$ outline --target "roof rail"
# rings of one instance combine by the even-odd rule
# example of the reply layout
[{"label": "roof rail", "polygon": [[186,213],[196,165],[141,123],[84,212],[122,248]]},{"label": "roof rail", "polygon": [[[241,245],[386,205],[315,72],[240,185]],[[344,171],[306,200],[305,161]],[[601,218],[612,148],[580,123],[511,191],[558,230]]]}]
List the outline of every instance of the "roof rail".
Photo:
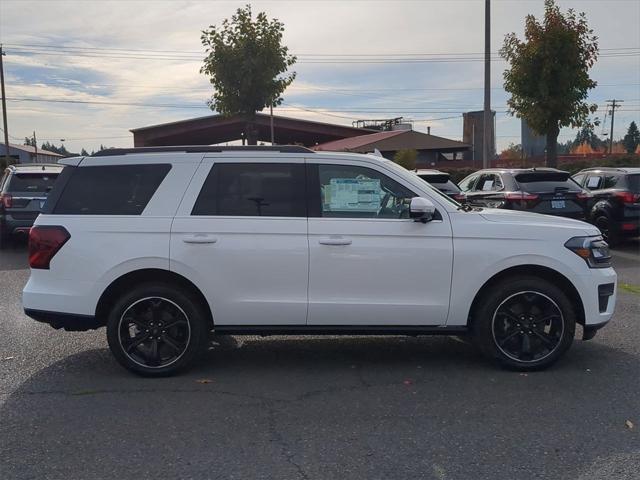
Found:
[{"label": "roof rail", "polygon": [[212,153],[231,152],[235,151],[240,152],[248,151],[265,152],[296,153],[316,153],[306,147],[290,145],[284,145],[282,146],[159,146],[147,147],[125,148],[110,148],[96,152],[90,157],[98,157],[145,153],[175,152],[194,153]]}]

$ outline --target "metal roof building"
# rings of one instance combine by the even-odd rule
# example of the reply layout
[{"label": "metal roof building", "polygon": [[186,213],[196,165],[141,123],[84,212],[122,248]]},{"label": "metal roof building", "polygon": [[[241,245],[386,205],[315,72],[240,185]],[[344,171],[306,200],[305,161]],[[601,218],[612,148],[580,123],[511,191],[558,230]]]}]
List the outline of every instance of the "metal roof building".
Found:
[{"label": "metal roof building", "polygon": [[[134,135],[134,147],[182,145],[207,145],[218,144],[237,140],[243,138],[247,119],[241,116],[226,117],[219,115],[209,116],[138,128],[130,130]],[[374,132],[373,130],[273,115],[273,119],[275,143],[280,145],[295,144],[307,146],[311,146],[331,141]],[[259,141],[270,142],[271,136],[270,129],[271,119],[270,115],[257,113],[252,123]]]},{"label": "metal roof building", "polygon": [[[32,146],[9,143],[9,151],[8,156],[22,164],[27,163],[57,163],[59,159],[63,158],[64,156],[60,154],[38,148],[36,153],[36,149]],[[5,156],[6,147],[4,143],[0,143],[0,158]]]},{"label": "metal roof building", "polygon": [[414,149],[418,151],[417,167],[433,166],[461,158],[462,154],[470,149],[470,145],[461,142],[411,130],[395,130],[368,134],[329,142],[313,147],[316,151],[344,151],[362,153],[369,153],[377,149],[387,158],[392,159],[396,152],[403,149]]}]

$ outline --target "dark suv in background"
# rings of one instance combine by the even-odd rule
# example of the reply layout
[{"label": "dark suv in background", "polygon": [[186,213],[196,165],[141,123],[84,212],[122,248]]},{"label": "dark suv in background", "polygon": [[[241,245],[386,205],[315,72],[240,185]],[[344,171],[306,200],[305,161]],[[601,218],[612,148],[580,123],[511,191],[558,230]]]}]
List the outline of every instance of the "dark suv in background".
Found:
[{"label": "dark suv in background", "polygon": [[638,235],[640,231],[640,168],[591,168],[580,171],[572,178],[579,184],[590,191],[594,198],[589,215],[589,220],[598,227],[609,244],[614,245],[618,243],[625,237]]},{"label": "dark suv in background", "polygon": [[7,166],[0,181],[0,248],[2,248],[13,235],[22,234],[26,235],[43,207],[46,198],[63,166],[54,164],[19,164]]},{"label": "dark suv in background", "polygon": [[476,172],[468,176],[458,184],[464,194],[468,203],[473,206],[519,210],[524,210],[532,212],[581,219],[586,219],[592,195],[571,179],[569,172],[548,168],[533,168],[531,169],[487,169]]},{"label": "dark suv in background", "polygon": [[460,188],[451,179],[448,173],[433,169],[419,169],[415,171],[418,176],[446,195],[458,201],[464,200],[464,196],[461,192]]}]

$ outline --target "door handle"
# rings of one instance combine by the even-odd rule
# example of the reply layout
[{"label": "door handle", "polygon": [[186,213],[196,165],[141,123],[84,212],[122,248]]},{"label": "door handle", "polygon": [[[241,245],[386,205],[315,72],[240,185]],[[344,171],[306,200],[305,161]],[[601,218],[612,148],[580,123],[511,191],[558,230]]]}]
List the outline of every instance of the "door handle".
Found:
[{"label": "door handle", "polygon": [[334,238],[328,238],[319,240],[319,244],[326,245],[339,246],[344,245],[348,245],[352,244],[352,240],[346,238],[336,237]]},{"label": "door handle", "polygon": [[217,242],[217,238],[210,235],[204,234],[195,234],[191,235],[187,235],[182,238],[184,243],[197,244],[212,244]]}]

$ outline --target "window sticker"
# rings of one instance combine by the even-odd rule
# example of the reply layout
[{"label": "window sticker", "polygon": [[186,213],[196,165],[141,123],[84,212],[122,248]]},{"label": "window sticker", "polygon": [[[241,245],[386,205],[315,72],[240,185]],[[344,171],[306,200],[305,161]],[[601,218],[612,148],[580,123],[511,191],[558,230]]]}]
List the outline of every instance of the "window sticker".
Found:
[{"label": "window sticker", "polygon": [[329,185],[325,186],[324,199],[325,211],[362,212],[379,212],[381,201],[381,193],[380,180],[376,179],[332,178]]},{"label": "window sticker", "polygon": [[601,178],[602,177],[593,176],[588,178],[587,187],[590,188],[597,188],[600,182]]},{"label": "window sticker", "polygon": [[484,191],[489,191],[493,189],[494,180],[492,179],[488,180],[485,180],[483,184],[482,189]]}]

